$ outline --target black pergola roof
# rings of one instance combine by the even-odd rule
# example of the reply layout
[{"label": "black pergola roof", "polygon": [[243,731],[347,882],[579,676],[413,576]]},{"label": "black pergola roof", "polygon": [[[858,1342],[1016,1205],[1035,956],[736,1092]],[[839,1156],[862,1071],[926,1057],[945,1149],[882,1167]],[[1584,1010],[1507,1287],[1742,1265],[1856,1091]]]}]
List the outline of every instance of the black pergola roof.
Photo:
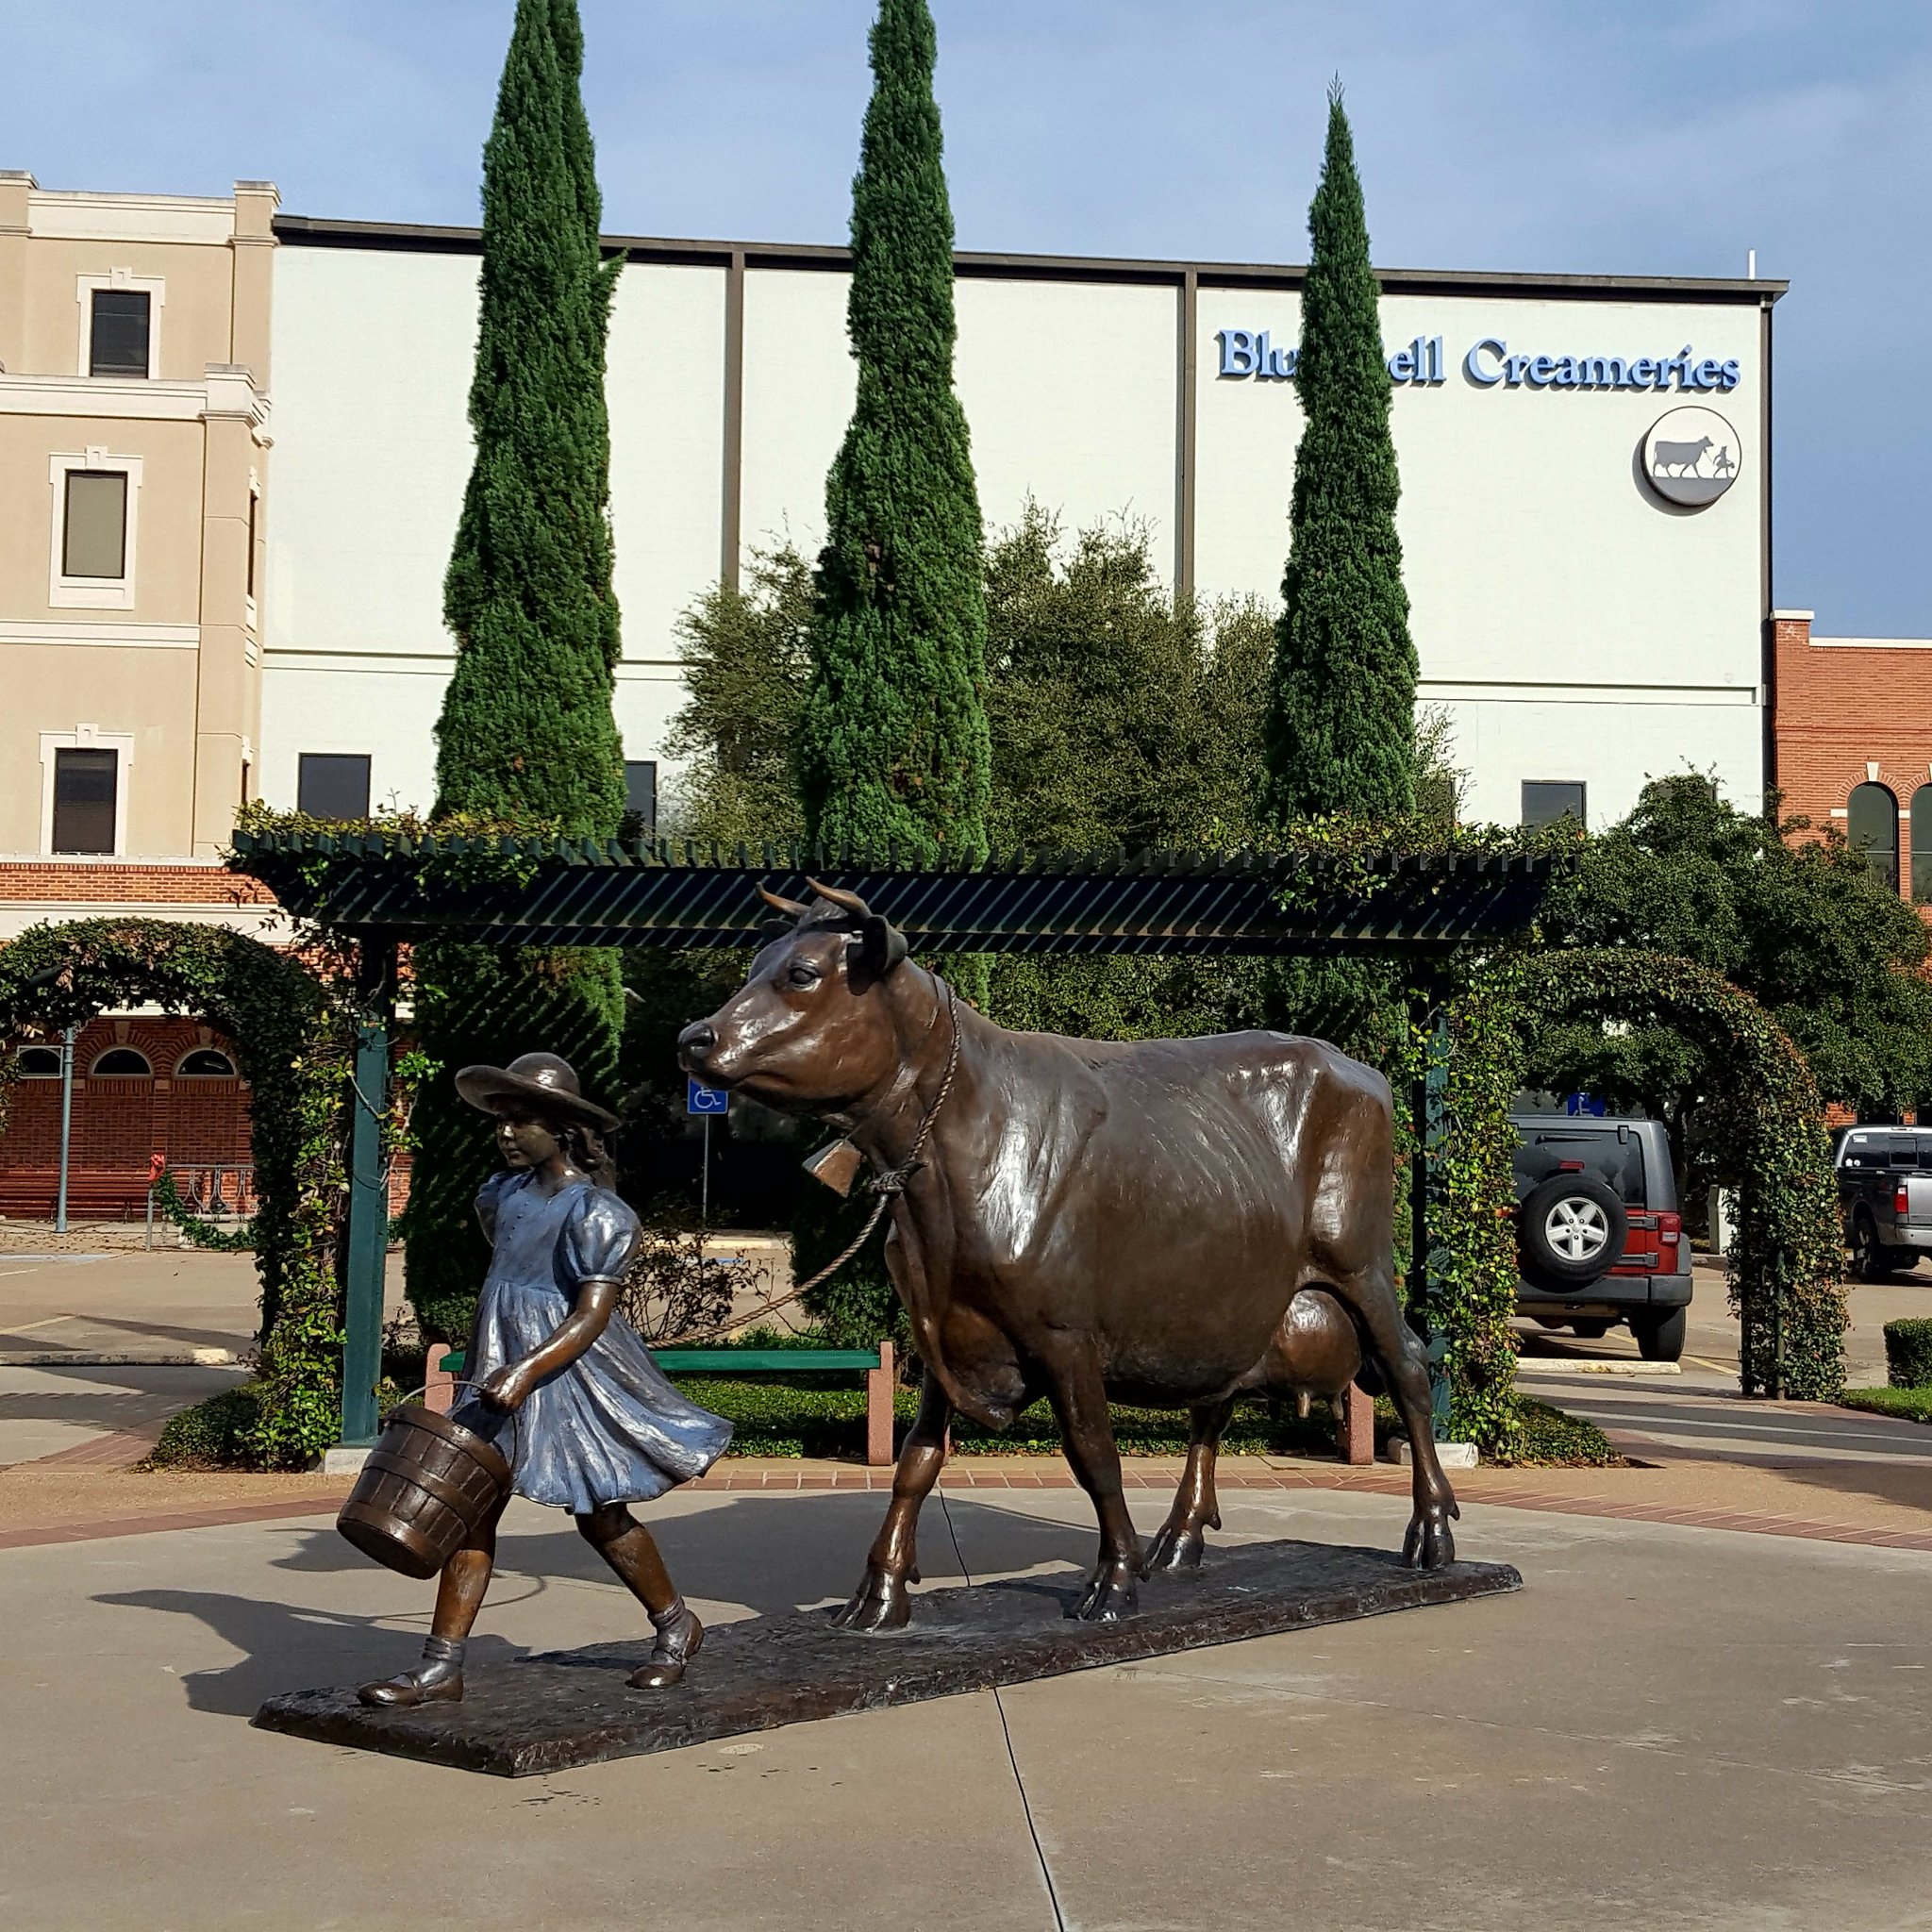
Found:
[{"label": "black pergola roof", "polygon": [[478,941],[546,946],[609,945],[702,949],[757,946],[771,912],[755,891],[759,883],[785,898],[808,899],[808,876],[857,892],[904,930],[916,949],[928,952],[1165,953],[1444,957],[1461,947],[1520,932],[1533,921],[1557,861],[1545,854],[1262,852],[1024,853],[956,868],[916,868],[875,856],[652,841],[400,838],[391,834],[236,833],[233,866],[262,880],[292,913],[340,928],[408,939],[458,934]]}]

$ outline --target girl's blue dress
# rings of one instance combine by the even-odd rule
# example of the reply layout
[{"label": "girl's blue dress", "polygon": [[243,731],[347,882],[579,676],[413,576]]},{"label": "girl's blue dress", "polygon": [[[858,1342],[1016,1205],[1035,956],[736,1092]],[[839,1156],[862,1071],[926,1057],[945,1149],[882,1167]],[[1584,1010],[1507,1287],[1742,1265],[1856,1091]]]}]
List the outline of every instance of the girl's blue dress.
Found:
[{"label": "girl's blue dress", "polygon": [[[515,1493],[584,1515],[602,1505],[652,1499],[707,1471],[731,1440],[732,1424],[690,1402],[669,1382],[625,1318],[617,1312],[583,1357],[538,1382],[514,1418],[471,1395],[454,1418],[491,1437],[512,1460]],[[475,1205],[494,1255],[481,1291],[466,1376],[479,1382],[540,1346],[572,1311],[578,1285],[591,1278],[621,1279],[639,1233],[638,1218],[623,1199],[585,1179],[548,1195],[531,1172],[503,1172],[485,1184]]]}]

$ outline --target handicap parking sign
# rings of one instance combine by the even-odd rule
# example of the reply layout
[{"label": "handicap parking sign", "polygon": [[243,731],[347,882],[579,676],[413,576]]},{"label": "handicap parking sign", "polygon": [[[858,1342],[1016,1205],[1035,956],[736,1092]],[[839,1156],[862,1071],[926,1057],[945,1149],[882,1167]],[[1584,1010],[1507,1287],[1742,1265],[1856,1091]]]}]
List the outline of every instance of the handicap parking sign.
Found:
[{"label": "handicap parking sign", "polygon": [[688,1077],[687,1113],[691,1115],[724,1115],[728,1113],[729,1096],[726,1090],[708,1086],[694,1077]]}]

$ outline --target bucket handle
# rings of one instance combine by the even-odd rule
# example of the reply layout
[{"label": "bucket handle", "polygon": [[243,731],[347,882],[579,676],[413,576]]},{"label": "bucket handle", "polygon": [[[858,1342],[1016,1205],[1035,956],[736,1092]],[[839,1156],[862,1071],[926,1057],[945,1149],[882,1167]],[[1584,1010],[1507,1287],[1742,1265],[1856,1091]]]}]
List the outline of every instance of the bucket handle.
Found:
[{"label": "bucket handle", "polygon": [[[509,1460],[513,1470],[518,1460],[521,1447],[520,1410],[507,1409],[502,1412],[508,1419],[511,1426],[512,1438]],[[427,1393],[427,1383],[404,1393],[395,1407],[400,1407],[408,1402],[415,1396]],[[466,1387],[481,1391],[483,1384],[472,1378],[457,1378],[451,1386],[458,1389]],[[383,1417],[385,1424],[393,1408]]]}]

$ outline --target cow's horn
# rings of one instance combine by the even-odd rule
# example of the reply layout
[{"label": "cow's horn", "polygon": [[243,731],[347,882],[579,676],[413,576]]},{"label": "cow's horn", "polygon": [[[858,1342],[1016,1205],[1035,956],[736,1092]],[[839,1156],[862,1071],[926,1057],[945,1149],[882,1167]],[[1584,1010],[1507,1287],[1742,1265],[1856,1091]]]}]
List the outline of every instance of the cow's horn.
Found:
[{"label": "cow's horn", "polygon": [[807,882],[811,891],[821,898],[859,919],[872,918],[871,909],[863,899],[854,892],[824,885],[808,877]]},{"label": "cow's horn", "polygon": [[810,908],[806,905],[774,894],[760,884],[755,888],[761,899],[774,909],[795,920],[801,920],[808,916]]},{"label": "cow's horn", "polygon": [[873,973],[881,975],[891,972],[906,958],[909,947],[904,935],[883,916],[873,912],[864,900],[856,893],[822,885],[808,878],[808,883],[822,899],[846,912],[857,924],[858,941],[865,960]]}]

